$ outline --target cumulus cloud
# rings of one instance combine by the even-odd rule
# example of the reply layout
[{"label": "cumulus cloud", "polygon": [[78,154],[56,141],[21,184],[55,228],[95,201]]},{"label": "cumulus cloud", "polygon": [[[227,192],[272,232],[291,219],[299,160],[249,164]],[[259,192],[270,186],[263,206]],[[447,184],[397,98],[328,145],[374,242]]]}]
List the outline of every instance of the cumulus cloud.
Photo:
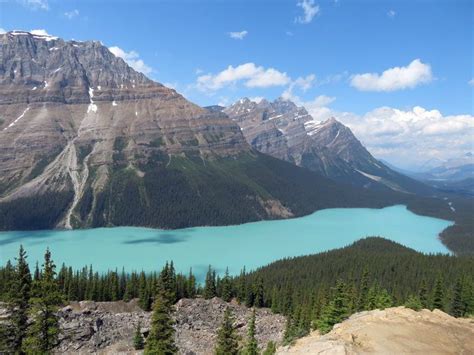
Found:
[{"label": "cumulus cloud", "polygon": [[24,6],[34,10],[40,9],[41,10],[49,10],[49,4],[47,0],[19,0],[20,3],[24,5]]},{"label": "cumulus cloud", "polygon": [[361,115],[350,112],[343,112],[332,109],[330,105],[336,98],[321,95],[312,100],[306,102],[299,100],[298,105],[304,105],[315,120],[322,121],[333,116],[349,127],[373,155],[386,160],[403,168],[413,168],[432,158],[445,159],[458,157],[473,150],[472,141],[474,134],[474,115],[444,115],[438,110],[434,109],[430,110],[419,106],[403,110],[390,107],[380,107]]},{"label": "cumulus cloud", "polygon": [[299,87],[304,92],[308,90],[312,87],[315,80],[316,80],[316,76],[313,74],[311,74],[305,77],[299,77],[291,84],[295,87]]},{"label": "cumulus cloud", "polygon": [[245,38],[243,37],[246,37],[248,33],[248,31],[244,30],[243,31],[237,32],[230,32],[228,33],[230,37],[231,38],[241,40]]},{"label": "cumulus cloud", "polygon": [[284,86],[290,83],[291,79],[285,72],[281,72],[273,68],[265,68],[250,62],[236,66],[229,65],[226,69],[216,74],[210,74],[202,75],[197,78],[197,88],[203,91],[223,89],[223,87],[235,85],[236,83],[241,82],[247,87],[252,88],[263,88],[275,86]]},{"label": "cumulus cloud", "polygon": [[0,34],[3,34],[7,32],[5,29],[1,28],[0,29]]},{"label": "cumulus cloud", "polygon": [[129,65],[135,70],[144,74],[148,74],[152,72],[152,68],[145,64],[143,60],[141,60],[138,53],[134,51],[127,52],[116,46],[107,48],[116,56],[121,58]]},{"label": "cumulus cloud", "polygon": [[301,8],[303,10],[303,14],[302,16],[298,16],[295,20],[295,22],[302,24],[309,24],[313,19],[320,11],[320,6],[315,4],[314,0],[300,0],[302,1],[298,1],[297,6]]},{"label": "cumulus cloud", "polygon": [[388,17],[393,18],[395,17],[397,13],[392,9],[388,11],[387,14]]},{"label": "cumulus cloud", "polygon": [[64,13],[64,16],[69,19],[73,19],[75,17],[79,15],[79,10],[75,9]]},{"label": "cumulus cloud", "polygon": [[361,91],[384,91],[386,92],[405,89],[409,88],[413,88],[419,85],[428,83],[433,80],[433,76],[431,66],[420,61],[420,59],[414,59],[408,66],[402,67],[395,67],[385,70],[382,74],[374,73],[355,74],[351,80],[351,85]]}]

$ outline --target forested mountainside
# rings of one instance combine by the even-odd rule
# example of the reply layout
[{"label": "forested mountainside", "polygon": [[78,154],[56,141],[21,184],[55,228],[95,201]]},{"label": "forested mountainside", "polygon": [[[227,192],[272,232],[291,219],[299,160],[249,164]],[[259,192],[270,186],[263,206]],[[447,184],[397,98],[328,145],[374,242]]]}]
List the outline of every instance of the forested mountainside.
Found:
[{"label": "forested mountainside", "polygon": [[[72,301],[90,300],[97,301],[112,301],[138,299],[138,303],[142,309],[149,311],[155,301],[154,310],[160,309],[161,318],[155,320],[159,326],[168,327],[167,320],[172,311],[171,305],[183,298],[203,297],[207,300],[217,296],[228,302],[233,299],[249,307],[270,307],[274,312],[285,315],[288,319],[283,341],[288,342],[306,334],[312,329],[318,329],[324,333],[353,313],[363,310],[380,309],[401,305],[417,310],[423,308],[444,310],[457,318],[474,315],[474,258],[445,255],[426,255],[379,237],[369,237],[344,248],[318,254],[281,260],[248,273],[243,269],[239,276],[219,275],[210,266],[203,285],[198,284],[191,270],[188,275],[176,274],[173,263],[167,263],[161,271],[147,274],[140,272],[111,271],[101,274],[94,271],[93,266],[86,266],[81,270],[74,270],[64,265],[58,269],[54,264],[54,256],[47,250],[43,266],[30,270],[27,263],[27,252],[21,249],[14,263],[8,262],[0,268],[0,301],[6,302],[7,306],[25,314],[41,305],[49,309],[47,327],[53,340],[57,337],[58,321],[55,309]],[[32,341],[44,341],[36,338],[39,333],[36,327],[42,319],[42,312],[33,312],[32,324],[21,323],[21,318],[14,318],[12,322],[0,323],[0,346],[13,347],[16,339],[11,334],[21,334],[28,339],[26,344]],[[56,343],[52,341],[48,344],[52,349]],[[19,321],[25,328],[18,329]]]},{"label": "forested mountainside", "polygon": [[[258,152],[247,143],[238,125],[217,108],[211,112],[191,103],[173,90],[151,80],[131,68],[99,42],[65,41],[56,37],[14,31],[0,35],[0,56],[3,69],[0,73],[0,155],[0,230],[95,227],[124,225],[175,228],[199,225],[234,224],[258,220],[301,216],[323,208],[338,207],[380,207],[402,203],[417,213],[454,220],[457,225],[443,233],[443,240],[456,253],[474,252],[474,239],[469,231],[469,210],[456,207],[472,203],[454,201],[455,210],[446,201],[409,194],[378,184],[369,189],[334,181],[308,170]],[[366,152],[371,166],[377,163],[348,130],[343,127],[331,149],[341,148],[337,153],[348,161],[354,160],[345,154],[351,151]],[[281,112],[293,112],[294,104],[282,101],[277,104]],[[334,133],[332,127],[327,135],[313,135],[327,140]],[[352,138],[339,143],[339,136]],[[361,170],[369,173],[369,167],[358,166]],[[327,126],[339,127],[339,122]]]},{"label": "forested mountainside", "polygon": [[99,42],[65,41],[56,37],[14,31],[0,35],[0,56],[3,69],[0,73],[0,105],[2,109],[0,124],[0,229],[35,229],[61,227],[71,228],[122,225],[135,225],[170,228],[198,225],[233,224],[263,219],[296,216],[309,213],[320,208],[339,206],[382,206],[382,197],[373,201],[346,187],[340,187],[330,181],[285,163],[266,157],[252,149],[246,142],[238,126],[223,113],[212,113],[189,102],[173,90],[150,80],[130,67]]},{"label": "forested mountainside", "polygon": [[[311,170],[340,182],[348,183],[360,187],[382,190],[391,190],[429,195],[433,193],[433,189],[421,183],[395,171],[373,157],[354,135],[349,128],[334,118],[321,122],[315,120],[304,107],[299,107],[290,100],[280,98],[270,102],[264,99],[257,103],[247,98],[243,98],[223,110],[227,114],[240,126],[247,141],[254,148],[262,152]],[[219,108],[211,107],[211,111],[216,112]]]}]

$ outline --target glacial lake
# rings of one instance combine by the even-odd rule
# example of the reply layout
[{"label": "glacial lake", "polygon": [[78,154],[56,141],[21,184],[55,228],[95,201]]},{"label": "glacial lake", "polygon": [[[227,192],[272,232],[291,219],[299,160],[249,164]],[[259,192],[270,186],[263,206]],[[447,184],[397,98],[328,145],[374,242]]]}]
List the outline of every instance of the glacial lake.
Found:
[{"label": "glacial lake", "polygon": [[453,222],[414,214],[401,205],[380,209],[350,208],[329,209],[318,211],[308,216],[287,220],[263,221],[231,226],[215,227],[197,227],[175,230],[166,230],[132,227],[123,227],[76,230],[13,231],[0,233],[0,261],[3,266],[8,259],[13,260],[21,243],[26,248],[30,265],[34,264],[37,260],[41,263],[46,247],[50,248],[53,259],[58,267],[63,263],[76,269],[92,263],[95,270],[106,271],[110,269],[146,271],[160,270],[166,261],[173,260],[177,271],[188,273],[190,266],[201,281],[210,263],[221,274],[227,266],[231,274],[238,274],[244,265],[250,270],[282,258],[316,253],[346,246],[366,236],[382,236],[424,253],[449,253],[448,249],[439,241],[438,234]]}]

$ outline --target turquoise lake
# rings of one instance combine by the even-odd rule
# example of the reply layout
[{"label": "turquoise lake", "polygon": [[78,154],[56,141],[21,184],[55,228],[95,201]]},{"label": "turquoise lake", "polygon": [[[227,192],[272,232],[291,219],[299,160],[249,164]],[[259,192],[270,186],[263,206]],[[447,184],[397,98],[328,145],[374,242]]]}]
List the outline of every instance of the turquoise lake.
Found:
[{"label": "turquoise lake", "polygon": [[97,271],[106,271],[110,269],[143,270],[148,271],[159,270],[167,260],[173,260],[177,270],[188,273],[190,266],[200,280],[210,264],[221,274],[227,266],[231,274],[238,274],[244,265],[249,270],[282,258],[316,253],[348,245],[357,240],[369,236],[382,236],[419,251],[427,253],[449,253],[448,249],[438,240],[438,234],[453,222],[417,215],[407,210],[405,206],[398,205],[380,209],[329,209],[318,211],[308,216],[286,220],[264,221],[232,226],[214,227],[197,227],[175,230],[165,230],[131,227],[122,227],[79,230],[16,231],[0,233],[0,260],[2,264],[16,256],[21,242],[27,251],[30,264],[42,260],[45,249],[49,247],[56,265],[60,266],[63,262],[70,266],[78,268],[91,264]]}]

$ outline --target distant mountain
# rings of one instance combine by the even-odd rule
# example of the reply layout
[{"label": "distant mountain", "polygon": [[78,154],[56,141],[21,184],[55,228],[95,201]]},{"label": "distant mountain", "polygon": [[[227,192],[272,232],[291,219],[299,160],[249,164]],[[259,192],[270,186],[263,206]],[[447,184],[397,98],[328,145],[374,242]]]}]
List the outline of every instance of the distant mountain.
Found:
[{"label": "distant mountain", "polygon": [[348,128],[334,118],[321,122],[314,120],[304,107],[299,107],[289,100],[279,99],[272,102],[265,100],[257,103],[245,98],[226,108],[223,112],[228,115],[240,126],[247,141],[255,148],[261,152],[311,170],[337,181],[374,189],[387,189],[405,192],[420,192],[427,193],[431,190],[426,186],[391,169],[373,157]]},{"label": "distant mountain", "polygon": [[461,157],[449,159],[444,161],[438,161],[437,164],[424,164],[424,166],[429,166],[429,169],[426,169],[416,175],[420,178],[426,180],[449,181],[459,181],[474,178],[474,155],[470,152]]},{"label": "distant mountain", "polygon": [[[206,110],[190,102],[173,90],[151,80],[134,70],[99,42],[65,41],[59,38],[17,31],[0,34],[0,210],[0,229],[70,228],[130,225],[172,228],[200,225],[233,224],[269,218],[283,218],[306,214],[325,207],[382,206],[381,199],[361,193],[293,165],[259,153],[246,142],[239,126],[218,109]],[[279,111],[287,104],[281,101]]]}]

